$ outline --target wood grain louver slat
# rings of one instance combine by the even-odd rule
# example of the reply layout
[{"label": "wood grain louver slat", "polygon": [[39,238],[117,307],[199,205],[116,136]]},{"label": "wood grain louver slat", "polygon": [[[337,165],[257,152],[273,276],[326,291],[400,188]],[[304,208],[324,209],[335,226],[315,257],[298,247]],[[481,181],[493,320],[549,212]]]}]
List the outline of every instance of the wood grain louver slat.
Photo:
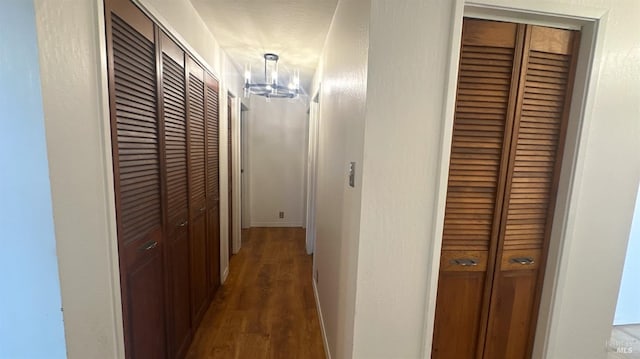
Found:
[{"label": "wood grain louver slat", "polygon": [[[118,179],[122,196],[122,206],[120,215],[123,219],[122,240],[126,243],[139,239],[155,228],[160,227],[162,222],[160,195],[160,178],[158,146],[158,132],[155,103],[156,102],[155,75],[145,69],[154,69],[155,57],[153,44],[137,32],[117,16],[113,14],[112,19],[114,34],[113,43],[116,108],[116,125],[118,149],[132,149],[126,153],[119,152],[120,175]],[[142,105],[136,115],[128,114],[125,103],[133,97],[140,98],[136,102]],[[143,197],[125,196],[133,190],[142,188],[148,195]],[[131,95],[129,89],[134,89],[136,96]],[[132,44],[142,45],[133,48]],[[133,76],[127,74],[132,71]],[[134,42],[128,41],[133,38]]]},{"label": "wood grain louver slat", "polygon": [[190,195],[190,200],[194,206],[203,206],[205,201],[206,186],[205,184],[206,180],[205,173],[206,169],[205,136],[204,101],[204,81],[199,77],[190,72],[189,77],[188,102],[189,100],[189,165],[191,174]]},{"label": "wood grain louver slat", "polygon": [[218,97],[217,89],[211,85],[207,85],[206,89],[207,101],[206,99],[207,122],[206,126],[207,136],[207,196],[211,201],[215,200],[215,201],[219,200],[219,120]]},{"label": "wood grain louver slat", "polygon": [[188,219],[188,188],[187,157],[186,148],[187,144],[186,129],[186,114],[185,72],[184,68],[163,51],[162,59],[163,63],[163,95],[165,130],[165,153],[167,165],[167,207],[169,224],[177,225]]}]

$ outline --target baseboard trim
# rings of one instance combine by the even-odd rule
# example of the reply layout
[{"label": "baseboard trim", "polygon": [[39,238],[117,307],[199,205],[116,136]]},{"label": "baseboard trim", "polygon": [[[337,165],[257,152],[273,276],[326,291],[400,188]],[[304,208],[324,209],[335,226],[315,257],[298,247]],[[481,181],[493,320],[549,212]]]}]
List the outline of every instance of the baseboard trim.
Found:
[{"label": "baseboard trim", "polygon": [[225,283],[228,277],[229,273],[229,266],[227,266],[223,272],[221,280],[222,283]]},{"label": "baseboard trim", "polygon": [[311,277],[312,283],[313,288],[317,311],[322,335],[325,353],[327,359],[331,359],[331,354],[329,348],[328,340],[326,335],[325,326],[319,299],[318,291],[315,280]]},{"label": "baseboard trim", "polygon": [[288,227],[302,227],[302,223],[296,222],[252,222],[250,227]]}]

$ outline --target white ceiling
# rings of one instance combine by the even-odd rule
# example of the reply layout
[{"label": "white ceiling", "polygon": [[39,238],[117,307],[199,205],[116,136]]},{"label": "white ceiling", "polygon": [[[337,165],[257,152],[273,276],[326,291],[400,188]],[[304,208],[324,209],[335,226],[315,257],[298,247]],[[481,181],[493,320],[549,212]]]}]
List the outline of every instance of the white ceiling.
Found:
[{"label": "white ceiling", "polygon": [[247,63],[251,65],[253,78],[260,81],[263,77],[263,54],[269,52],[277,53],[280,57],[279,65],[282,83],[288,81],[287,74],[296,69],[300,71],[301,83],[308,91],[338,0],[190,0],[222,47],[242,70]]}]

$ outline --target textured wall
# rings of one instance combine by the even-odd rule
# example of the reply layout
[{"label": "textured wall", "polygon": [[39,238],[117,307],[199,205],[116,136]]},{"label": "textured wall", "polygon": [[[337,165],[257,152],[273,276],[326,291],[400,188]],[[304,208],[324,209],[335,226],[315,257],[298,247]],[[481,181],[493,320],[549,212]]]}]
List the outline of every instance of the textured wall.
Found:
[{"label": "textured wall", "polygon": [[[303,203],[305,198],[304,187],[304,175],[307,153],[306,135],[308,121],[307,104],[301,100],[292,101],[275,99],[267,103],[264,98],[252,97],[250,109],[247,113],[248,150],[248,162],[245,166],[245,173],[250,183],[250,219],[252,227],[279,226],[302,227],[304,218]],[[279,211],[284,211],[284,219],[279,218]]]},{"label": "textured wall", "polygon": [[[313,93],[321,82],[318,148],[318,172],[317,185],[315,266],[318,274],[317,289],[332,358],[350,358],[352,353],[353,321],[355,310],[355,287],[360,215],[360,197],[362,182],[361,172],[363,156],[363,144],[367,64],[369,12],[370,0],[344,0],[339,2],[328,36],[318,70]],[[352,160],[358,163],[355,189],[348,186],[347,175],[348,165]]]}]

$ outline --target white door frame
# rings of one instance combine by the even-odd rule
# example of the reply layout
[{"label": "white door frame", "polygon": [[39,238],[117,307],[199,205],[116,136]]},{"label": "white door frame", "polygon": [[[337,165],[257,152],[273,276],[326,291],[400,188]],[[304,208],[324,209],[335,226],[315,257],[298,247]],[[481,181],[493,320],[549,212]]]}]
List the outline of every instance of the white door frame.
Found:
[{"label": "white door frame", "polygon": [[247,119],[249,108],[245,104],[241,102],[240,117],[240,135],[241,139],[240,148],[241,150],[240,157],[241,196],[241,229],[249,228],[250,226],[249,182],[249,178],[247,172],[249,161],[249,155],[248,126]]},{"label": "white door frame", "polygon": [[315,252],[316,224],[315,220],[316,208],[317,178],[317,167],[318,145],[320,110],[319,106],[320,86],[318,90],[310,103],[309,124],[307,171],[306,221],[306,250],[309,255]]},{"label": "white door frame", "polygon": [[454,115],[463,17],[467,16],[492,20],[508,21],[575,29],[581,29],[581,42],[576,73],[558,193],[544,282],[533,354],[533,358],[546,358],[554,344],[554,325],[552,314],[559,305],[567,264],[561,261],[561,254],[571,245],[569,236],[564,235],[574,227],[570,210],[576,200],[574,182],[580,179],[584,166],[584,153],[578,148],[586,139],[591,117],[589,109],[593,106],[596,83],[600,70],[600,59],[602,55],[602,34],[608,10],[576,5],[563,7],[546,2],[487,0],[455,0],[452,23],[450,47],[450,55],[443,117],[444,121],[441,137],[441,154],[438,174],[438,189],[436,197],[434,214],[435,218],[431,254],[431,266],[427,286],[428,291],[426,301],[423,358],[430,358],[435,318],[435,309],[441,250]]}]

